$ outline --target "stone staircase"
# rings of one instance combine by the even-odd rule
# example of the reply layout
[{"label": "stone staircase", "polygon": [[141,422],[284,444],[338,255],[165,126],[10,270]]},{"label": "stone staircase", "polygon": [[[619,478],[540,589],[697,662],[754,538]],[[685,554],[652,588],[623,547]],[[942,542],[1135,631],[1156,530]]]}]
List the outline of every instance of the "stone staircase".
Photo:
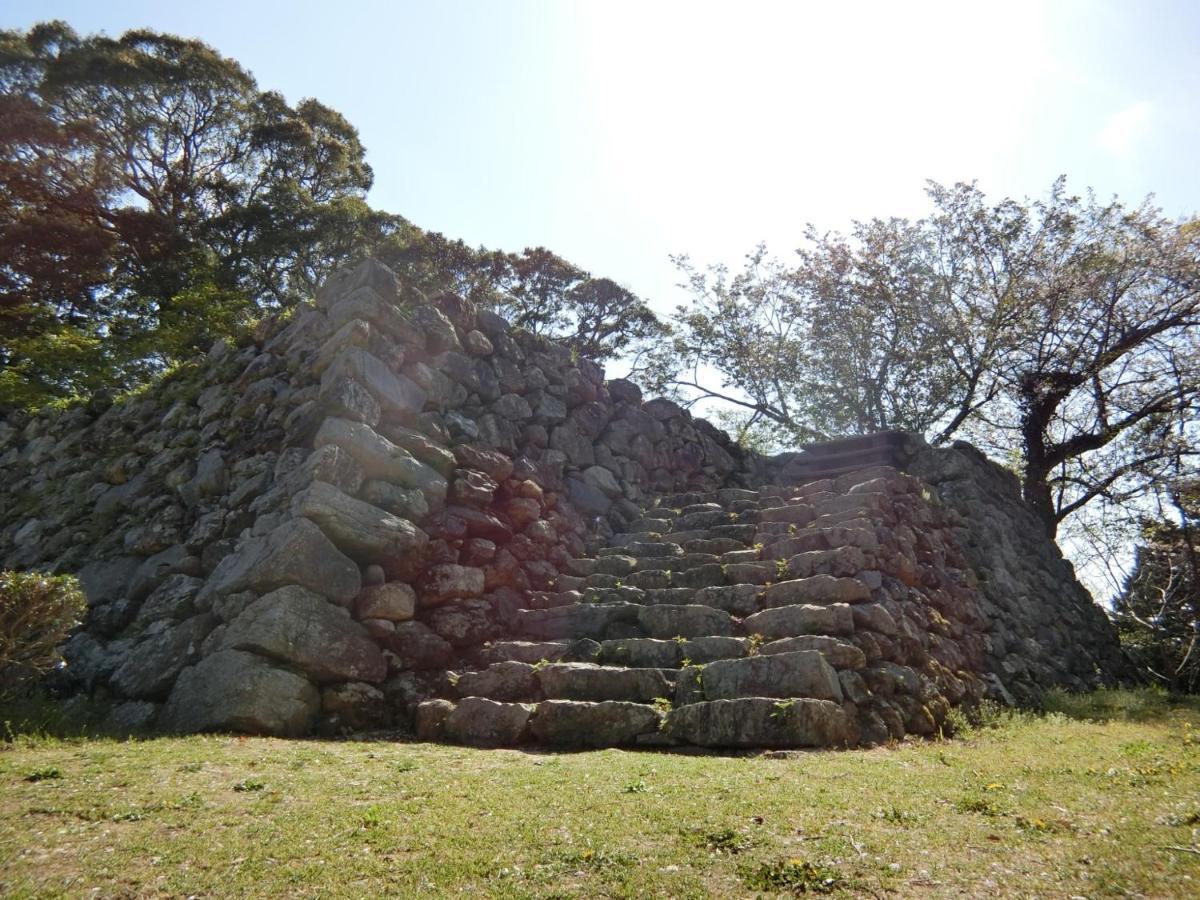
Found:
[{"label": "stone staircase", "polygon": [[[973,615],[971,587],[948,530],[951,525],[920,482],[888,466],[852,467],[838,476],[803,483],[660,496],[642,509],[643,515],[588,558],[573,559],[553,591],[529,592],[508,623],[511,638],[481,647],[473,670],[455,673],[456,700],[428,700],[415,711],[418,737],[494,746],[527,742],[583,746],[824,747],[878,743],[910,733],[934,734],[953,703],[979,694],[966,627]],[[938,584],[946,571],[962,574],[961,584]],[[919,535],[902,522],[926,525]]]}]

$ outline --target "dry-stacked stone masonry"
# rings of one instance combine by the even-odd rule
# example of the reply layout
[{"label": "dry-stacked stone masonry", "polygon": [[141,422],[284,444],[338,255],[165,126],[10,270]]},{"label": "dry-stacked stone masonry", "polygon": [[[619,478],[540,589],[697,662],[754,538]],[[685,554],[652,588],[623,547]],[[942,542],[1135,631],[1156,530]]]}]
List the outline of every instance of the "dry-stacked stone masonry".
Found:
[{"label": "dry-stacked stone masonry", "polygon": [[175,731],[227,730],[285,735],[410,723],[422,737],[492,745],[850,746],[936,732],[951,708],[987,697],[1025,701],[1051,685],[1083,690],[1127,674],[1113,630],[1021,501],[1014,479],[967,446],[933,451],[915,437],[889,433],[765,459],[743,451],[711,425],[621,379],[605,382],[601,368],[450,294],[426,299],[373,260],[335,275],[310,305],[265,326],[241,348],[223,343],[145,395],[0,420],[0,560],[4,566],[77,572],[89,598],[88,621],[66,646],[69,686],[111,703],[110,726]]}]

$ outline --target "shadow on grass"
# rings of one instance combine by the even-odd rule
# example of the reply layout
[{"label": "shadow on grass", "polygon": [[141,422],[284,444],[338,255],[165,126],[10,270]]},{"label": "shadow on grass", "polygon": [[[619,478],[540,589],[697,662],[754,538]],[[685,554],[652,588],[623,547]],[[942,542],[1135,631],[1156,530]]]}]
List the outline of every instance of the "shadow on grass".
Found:
[{"label": "shadow on grass", "polygon": [[1095,722],[1122,721],[1145,723],[1169,720],[1179,712],[1184,711],[1200,714],[1200,695],[1174,694],[1156,686],[1132,689],[1103,689],[1088,693],[1070,693],[1058,690],[1048,692],[1044,697],[1039,711],[1061,715],[1072,719]]},{"label": "shadow on grass", "polygon": [[[1037,707],[1013,708],[987,703],[973,710],[954,710],[946,731],[946,736],[966,737],[991,728],[1001,728],[1050,715],[1097,723],[1120,721],[1142,723],[1167,722],[1182,713],[1200,716],[1200,695],[1172,694],[1158,687],[1127,689],[1103,689],[1089,693],[1070,693],[1056,689],[1045,694]],[[19,694],[0,695],[0,744],[88,740],[151,740],[170,736],[151,732],[115,731],[104,727],[108,705],[89,701],[86,697],[58,698],[39,688]],[[407,728],[391,728],[344,734],[319,734],[294,739],[298,741],[335,741],[395,743],[420,743]],[[622,749],[651,753],[740,757],[761,755],[762,750],[647,745]],[[596,747],[524,745],[508,748],[534,755],[592,752]],[[816,749],[768,751],[783,756],[823,751]]]}]

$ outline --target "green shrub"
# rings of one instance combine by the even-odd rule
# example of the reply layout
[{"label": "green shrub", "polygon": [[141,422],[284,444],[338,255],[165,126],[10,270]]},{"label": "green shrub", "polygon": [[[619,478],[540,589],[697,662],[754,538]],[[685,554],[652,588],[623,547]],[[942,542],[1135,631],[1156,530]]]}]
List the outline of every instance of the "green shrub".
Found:
[{"label": "green shrub", "polygon": [[0,571],[0,693],[5,693],[54,667],[60,660],[58,649],[72,629],[79,625],[86,608],[85,599],[76,579],[70,576],[50,576],[43,573]]}]

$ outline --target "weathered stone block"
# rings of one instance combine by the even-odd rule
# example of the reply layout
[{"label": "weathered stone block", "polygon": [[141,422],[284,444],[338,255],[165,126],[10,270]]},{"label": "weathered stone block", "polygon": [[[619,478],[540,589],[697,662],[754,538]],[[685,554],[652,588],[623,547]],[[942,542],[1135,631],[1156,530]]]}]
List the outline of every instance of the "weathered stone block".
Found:
[{"label": "weathered stone block", "polygon": [[297,736],[307,732],[320,704],[320,695],[316,688],[304,677],[274,666],[261,656],[235,650],[223,650],[207,657],[181,673],[159,718],[158,727],[168,732],[227,731],[286,736]]},{"label": "weathered stone block", "polygon": [[323,597],[297,586],[288,586],[274,591],[252,603],[228,625],[221,641],[221,649],[252,651],[278,660],[299,669],[318,682],[341,681],[380,682],[387,674],[387,665],[380,650],[360,624],[352,620],[346,611],[326,601]]},{"label": "weathered stone block", "polygon": [[203,599],[248,590],[262,594],[287,585],[299,585],[336,603],[347,604],[360,592],[361,579],[358,567],[335,546],[316,524],[305,518],[285,521],[265,536],[249,540],[220,562],[198,597],[196,602],[203,608]]}]

